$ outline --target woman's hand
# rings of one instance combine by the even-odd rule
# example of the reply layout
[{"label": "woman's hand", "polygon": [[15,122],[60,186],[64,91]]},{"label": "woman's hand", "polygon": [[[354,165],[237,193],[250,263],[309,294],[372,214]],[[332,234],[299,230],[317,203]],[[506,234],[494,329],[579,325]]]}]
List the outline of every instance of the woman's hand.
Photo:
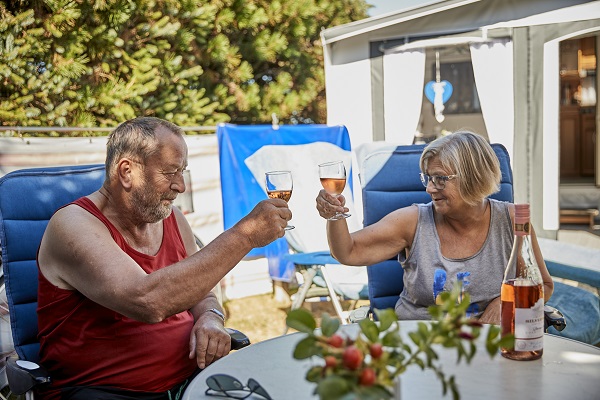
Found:
[{"label": "woman's hand", "polygon": [[349,208],[345,207],[345,198],[342,194],[334,195],[327,193],[323,188],[319,193],[316,199],[316,208],[322,218],[328,219],[332,217],[338,213],[345,213],[349,212]]},{"label": "woman's hand", "polygon": [[497,297],[489,303],[485,310],[479,319],[479,322],[486,324],[491,324],[500,325],[501,307],[501,298]]}]

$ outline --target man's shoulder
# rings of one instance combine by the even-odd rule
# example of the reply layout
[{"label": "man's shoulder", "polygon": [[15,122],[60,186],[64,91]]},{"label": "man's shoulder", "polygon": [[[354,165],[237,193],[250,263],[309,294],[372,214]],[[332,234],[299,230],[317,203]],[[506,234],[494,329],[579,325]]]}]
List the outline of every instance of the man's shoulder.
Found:
[{"label": "man's shoulder", "polygon": [[82,197],[72,202],[66,204],[57,209],[53,214],[52,219],[57,219],[79,214],[84,215],[86,214],[89,215],[89,212],[87,212],[81,201],[83,199],[87,199],[86,197]]},{"label": "man's shoulder", "polygon": [[50,219],[49,228],[61,226],[65,226],[72,230],[78,231],[83,229],[88,230],[92,229],[96,221],[100,223],[99,217],[102,213],[88,197],[82,197],[57,209]]}]

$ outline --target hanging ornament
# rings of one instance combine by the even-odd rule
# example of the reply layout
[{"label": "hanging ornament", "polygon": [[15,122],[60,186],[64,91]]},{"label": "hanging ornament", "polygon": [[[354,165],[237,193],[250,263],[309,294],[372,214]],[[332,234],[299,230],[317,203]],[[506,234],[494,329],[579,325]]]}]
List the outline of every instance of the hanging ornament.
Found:
[{"label": "hanging ornament", "polygon": [[443,81],[440,80],[440,71],[439,52],[436,51],[436,80],[428,82],[425,86],[425,94],[427,98],[434,106],[435,119],[440,123],[444,121],[445,118],[443,114],[444,108],[445,108],[443,104],[447,102],[453,93],[453,88],[451,83],[445,80]]}]

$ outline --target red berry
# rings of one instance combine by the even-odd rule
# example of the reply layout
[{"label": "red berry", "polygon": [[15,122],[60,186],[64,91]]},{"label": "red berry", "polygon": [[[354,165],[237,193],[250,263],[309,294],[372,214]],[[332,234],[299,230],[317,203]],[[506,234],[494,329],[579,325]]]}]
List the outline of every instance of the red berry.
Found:
[{"label": "red berry", "polygon": [[381,343],[375,343],[370,346],[370,353],[371,357],[375,359],[379,359],[383,353],[383,347]]},{"label": "red berry", "polygon": [[328,368],[332,368],[336,367],[338,362],[335,356],[330,355],[325,357],[325,367]]},{"label": "red berry", "polygon": [[374,384],[376,379],[376,375],[374,370],[370,368],[365,368],[362,372],[360,378],[360,384],[364,386],[370,386]]},{"label": "red berry", "polygon": [[352,345],[348,347],[344,350],[342,358],[343,362],[343,365],[347,368],[351,370],[355,370],[359,368],[364,358],[363,354],[357,347]]},{"label": "red berry", "polygon": [[339,335],[335,334],[328,339],[328,344],[333,347],[338,348],[342,347],[343,343],[344,345],[344,339]]}]

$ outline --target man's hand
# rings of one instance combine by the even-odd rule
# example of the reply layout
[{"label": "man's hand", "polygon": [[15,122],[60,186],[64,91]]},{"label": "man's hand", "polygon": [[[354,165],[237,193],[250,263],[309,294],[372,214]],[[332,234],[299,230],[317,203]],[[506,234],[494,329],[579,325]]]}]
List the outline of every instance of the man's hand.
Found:
[{"label": "man's hand", "polygon": [[284,200],[278,199],[270,199],[259,202],[250,213],[241,220],[235,225],[249,240],[253,248],[262,247],[270,243],[279,238],[284,236],[286,224],[292,218],[292,214]]},{"label": "man's hand", "polygon": [[501,308],[501,298],[497,297],[489,303],[485,310],[479,319],[479,322],[487,324],[493,324],[498,325],[500,324]]},{"label": "man's hand", "polygon": [[192,359],[195,357],[199,368],[203,369],[215,361],[230,353],[231,347],[231,337],[225,329],[223,325],[223,321],[216,315],[211,312],[204,312],[197,320],[190,335],[190,349],[189,358]]}]

